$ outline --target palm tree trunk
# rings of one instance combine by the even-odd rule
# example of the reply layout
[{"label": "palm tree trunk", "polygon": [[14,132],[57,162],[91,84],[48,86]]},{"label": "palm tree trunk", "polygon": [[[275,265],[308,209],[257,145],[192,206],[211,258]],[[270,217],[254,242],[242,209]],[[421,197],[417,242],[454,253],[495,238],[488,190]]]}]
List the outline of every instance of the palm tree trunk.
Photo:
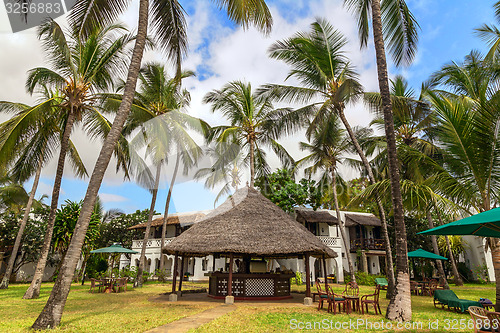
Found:
[{"label": "palm tree trunk", "polygon": [[[452,251],[448,236],[444,235],[447,246],[450,258],[450,260],[452,268],[452,273],[455,277],[454,281],[457,286],[463,286],[463,280],[462,280],[458,271],[456,262],[455,257]],[[436,209],[438,219],[441,225],[443,225],[444,224],[439,209]]]},{"label": "palm tree trunk", "polygon": [[122,101],[115,117],[109,133],[105,140],[94,169],[83,203],[79,218],[69,246],[67,255],[57,279],[47,302],[44,308],[32,327],[34,329],[44,329],[53,328],[59,325],[61,320],[63,311],[77,264],[80,257],[83,244],[99,189],[106,170],[114,150],[115,145],[119,138],[124,124],[130,111],[141,63],[146,40],[148,23],[148,14],[149,0],[140,0],[138,29]]},{"label": "palm tree trunk", "polygon": [[400,184],[396,146],[396,142],[387,70],[387,64],[382,29],[380,0],[372,0],[372,19],[374,40],[376,55],[378,76],[380,93],[382,100],[387,147],[389,172],[389,176],[391,184],[391,191],[393,207],[395,228],[396,268],[396,283],[395,292],[388,305],[386,317],[391,320],[402,321],[407,321],[411,320],[411,304],[410,281],[407,252],[407,241]]},{"label": "palm tree trunk", "polygon": [[[444,288],[445,289],[449,289],[449,285],[448,285],[446,277],[441,260],[436,260],[436,263],[440,280],[440,284],[442,284]],[[435,254],[440,255],[440,253],[438,247],[437,240],[435,235],[431,235],[431,240],[433,248]],[[430,229],[434,228],[434,224],[433,222],[431,213],[429,209],[427,209],[426,212],[428,223]]]},{"label": "palm tree trunk", "polygon": [[251,139],[249,140],[250,150],[250,187],[252,188],[254,187],[255,169],[255,164],[254,147],[254,143],[253,139]]},{"label": "palm tree trunk", "polygon": [[[386,297],[390,299],[393,295],[395,290],[395,283],[393,259],[391,246],[388,231],[386,218],[384,208],[380,199],[377,195],[377,205],[381,222],[382,232],[382,236],[385,242],[386,260],[388,285],[387,290]],[[339,116],[345,127],[358,154],[359,155],[366,170],[371,184],[375,184],[375,179],[372,168],[355,135],[344,113],[344,109],[338,109]]]},{"label": "palm tree trunk", "polygon": [[[340,211],[338,202],[338,198],[336,190],[337,183],[336,182],[336,174],[333,166],[331,171],[332,177],[333,195],[337,221],[338,221],[341,234],[342,241],[344,245],[344,250],[346,255],[351,281],[356,283],[356,279],[353,265],[352,260],[350,253],[350,247],[347,241],[344,222],[342,220],[340,215]],[[326,275],[325,280],[326,282]]]},{"label": "palm tree trunk", "polygon": [[23,234],[28,221],[34,199],[42,169],[42,160],[41,158],[37,169],[29,198],[18,232],[15,241],[11,256],[10,256],[6,271],[3,277],[2,281],[0,285],[0,289],[7,289],[9,284],[10,277],[12,273],[20,246]]},{"label": "palm tree trunk", "polygon": [[[169,206],[173,189],[175,182],[180,162],[180,153],[177,154],[177,155],[173,173],[172,178],[170,183],[165,206],[163,225],[162,226],[161,249],[165,244],[166,233],[168,214]],[[161,254],[160,266],[160,270],[164,271],[165,262],[163,254]]]},{"label": "palm tree trunk", "polygon": [[38,298],[49,252],[52,239],[53,232],[57,210],[58,203],[66,156],[67,150],[69,146],[69,140],[75,118],[75,114],[72,107],[68,116],[61,142],[61,146],[52,193],[51,204],[51,209],[48,218],[48,222],[40,257],[37,264],[32,282],[22,298],[26,299],[31,299]]},{"label": "palm tree trunk", "polygon": [[143,272],[145,265],[145,254],[149,237],[153,217],[155,209],[155,204],[156,202],[159,183],[161,172],[161,167],[162,161],[160,161],[157,166],[156,170],[155,181],[154,186],[152,190],[152,196],[148,218],[142,246],[141,251],[137,273],[137,277],[135,283],[135,287],[142,287],[143,283]]}]

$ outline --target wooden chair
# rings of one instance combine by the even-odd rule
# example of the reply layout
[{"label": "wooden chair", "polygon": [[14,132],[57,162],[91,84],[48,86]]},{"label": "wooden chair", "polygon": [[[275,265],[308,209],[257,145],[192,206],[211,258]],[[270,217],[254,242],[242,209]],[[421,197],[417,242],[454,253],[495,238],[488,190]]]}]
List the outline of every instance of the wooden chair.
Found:
[{"label": "wooden chair", "polygon": [[423,289],[422,291],[422,286],[418,283],[414,281],[410,281],[410,290],[412,294],[417,295],[422,295]]},{"label": "wooden chair", "polygon": [[[379,303],[380,288],[379,284],[375,286],[375,291],[373,294],[365,295],[361,296],[360,300],[361,304],[362,314],[364,314],[364,307],[366,307],[366,311],[368,314],[368,306],[369,304],[373,304],[375,310],[375,314],[382,314]],[[369,298],[373,298],[374,299],[369,299]]]},{"label": "wooden chair", "polygon": [[338,306],[339,314],[341,311],[341,304],[343,307],[343,309],[345,313],[350,313],[350,307],[347,299],[346,299],[340,295],[334,293],[330,285],[327,285],[327,289],[326,287],[328,298],[327,297],[328,305],[328,312],[332,312],[336,315],[337,304]]},{"label": "wooden chair", "polygon": [[489,321],[491,332],[500,332],[500,312],[490,312],[488,310],[486,314],[489,320]]},{"label": "wooden chair", "polygon": [[357,283],[353,282],[348,282],[350,283],[347,283],[343,292],[342,295],[344,297],[348,300],[350,308],[354,311],[359,311],[360,304],[359,301],[359,287]]},{"label": "wooden chair", "polygon": [[119,279],[115,284],[116,290],[118,292],[120,292],[120,288],[124,291],[128,290],[127,289],[127,282],[128,278],[127,277]]},{"label": "wooden chair", "polygon": [[471,315],[474,327],[474,333],[491,332],[493,331],[487,327],[490,325],[486,326],[486,325],[487,324],[489,319],[487,315],[487,311],[484,308],[475,306],[472,306],[468,307],[469,314]]},{"label": "wooden chair", "polygon": [[438,289],[439,284],[438,281],[433,279],[434,280],[431,280],[429,285],[428,292],[428,296],[433,296],[436,289]]},{"label": "wooden chair", "polygon": [[94,292],[96,288],[98,288],[98,292],[102,292],[102,288],[104,287],[104,283],[103,285],[102,281],[92,278],[90,279],[91,283],[90,289],[89,291],[93,293]]},{"label": "wooden chair", "polygon": [[323,307],[323,303],[324,301],[328,301],[328,295],[326,291],[323,291],[322,287],[322,283],[320,279],[316,279],[316,283],[315,281],[317,291],[318,299],[318,310],[322,309]]}]

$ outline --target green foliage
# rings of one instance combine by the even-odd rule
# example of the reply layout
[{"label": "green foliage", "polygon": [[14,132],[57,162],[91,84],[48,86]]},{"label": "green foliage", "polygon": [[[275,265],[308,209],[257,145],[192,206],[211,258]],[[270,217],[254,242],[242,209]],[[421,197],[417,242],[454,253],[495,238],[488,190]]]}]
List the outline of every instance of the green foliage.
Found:
[{"label": "green foliage", "polygon": [[172,274],[166,271],[168,270],[162,269],[156,269],[154,274],[159,282],[166,282],[168,277],[172,276],[170,275]]},{"label": "green foliage", "polygon": [[457,269],[461,277],[465,279],[468,282],[473,280],[473,276],[472,272],[467,266],[464,262],[458,262],[457,265]]},{"label": "green foliage", "polygon": [[490,282],[489,279],[488,268],[486,264],[482,264],[484,265],[479,265],[474,268],[473,271],[477,278],[477,282],[478,282],[481,284],[485,284]]},{"label": "green foliage", "polygon": [[[49,209],[43,206],[32,209],[31,216],[27,223],[26,228],[23,235],[20,249],[21,253],[16,262],[17,264],[14,268],[14,273],[24,264],[35,262],[38,260],[40,250],[43,244]],[[15,239],[19,229],[19,223],[22,219],[22,214],[17,214],[11,212],[0,215],[0,251],[5,251],[7,256],[9,256],[15,241]],[[55,263],[55,256],[49,255],[48,260],[48,264],[52,267]]]},{"label": "green foliage", "polygon": [[318,188],[316,181],[303,178],[297,184],[294,179],[291,172],[285,169],[280,169],[275,172],[265,176],[257,178],[256,185],[264,196],[266,197],[285,211],[288,212],[293,212],[294,207],[303,206],[311,206],[314,210],[321,206],[321,192]]},{"label": "green foliage", "polygon": [[297,285],[302,285],[303,283],[302,277],[302,273],[298,271],[295,272],[295,277],[293,278],[291,278],[291,284],[293,283]]},{"label": "green foliage", "polygon": [[[386,276],[382,275],[377,275],[371,274],[361,271],[356,271],[355,274],[357,284],[360,285],[375,286],[375,279],[378,278],[386,278]],[[344,283],[348,283],[351,279],[349,274],[346,272],[344,272]]]},{"label": "green foliage", "polygon": [[108,267],[108,265],[107,260],[97,255],[91,255],[87,261],[86,265],[86,276],[89,278],[96,278],[100,277],[103,273],[107,271]]},{"label": "green foliage", "polygon": [[142,239],[144,235],[144,231],[138,230],[128,230],[129,227],[142,223],[147,220],[149,212],[149,208],[142,211],[138,210],[134,213],[121,215],[109,221],[105,221],[101,223],[99,231],[100,235],[96,242],[96,248],[106,247],[111,245],[114,243],[118,243],[127,248],[131,248],[133,239]]}]

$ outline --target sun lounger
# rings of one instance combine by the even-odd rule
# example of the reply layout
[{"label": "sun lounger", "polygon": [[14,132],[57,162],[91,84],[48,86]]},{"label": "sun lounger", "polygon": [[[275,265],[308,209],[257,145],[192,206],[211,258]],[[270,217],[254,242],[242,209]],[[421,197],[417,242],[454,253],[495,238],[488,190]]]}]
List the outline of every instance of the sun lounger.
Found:
[{"label": "sun lounger", "polygon": [[387,289],[388,285],[388,281],[384,278],[375,278],[375,282],[377,286],[378,284],[383,290]]},{"label": "sun lounger", "polygon": [[465,312],[469,306],[475,306],[482,307],[481,303],[475,301],[460,299],[457,296],[452,290],[434,290],[434,306],[441,305],[443,309],[445,305],[448,306],[448,309],[453,309],[456,311]]}]

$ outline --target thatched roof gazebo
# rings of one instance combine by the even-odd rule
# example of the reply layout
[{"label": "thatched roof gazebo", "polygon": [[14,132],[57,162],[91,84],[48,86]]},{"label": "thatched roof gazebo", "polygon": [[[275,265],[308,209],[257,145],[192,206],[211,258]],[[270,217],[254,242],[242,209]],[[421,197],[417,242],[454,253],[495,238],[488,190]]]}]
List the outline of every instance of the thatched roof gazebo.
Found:
[{"label": "thatched roof gazebo", "polygon": [[[253,188],[246,187],[237,191],[221,205],[187,230],[163,247],[162,252],[168,254],[184,257],[203,257],[209,255],[230,257],[228,291],[227,295],[231,297],[232,281],[232,263],[234,257],[291,258],[305,257],[306,261],[306,279],[309,280],[309,255],[323,258],[336,257],[336,253],[310,232],[306,228]],[[175,266],[178,260],[174,260],[174,271],[176,271]],[[306,281],[308,290],[311,283]]]}]

